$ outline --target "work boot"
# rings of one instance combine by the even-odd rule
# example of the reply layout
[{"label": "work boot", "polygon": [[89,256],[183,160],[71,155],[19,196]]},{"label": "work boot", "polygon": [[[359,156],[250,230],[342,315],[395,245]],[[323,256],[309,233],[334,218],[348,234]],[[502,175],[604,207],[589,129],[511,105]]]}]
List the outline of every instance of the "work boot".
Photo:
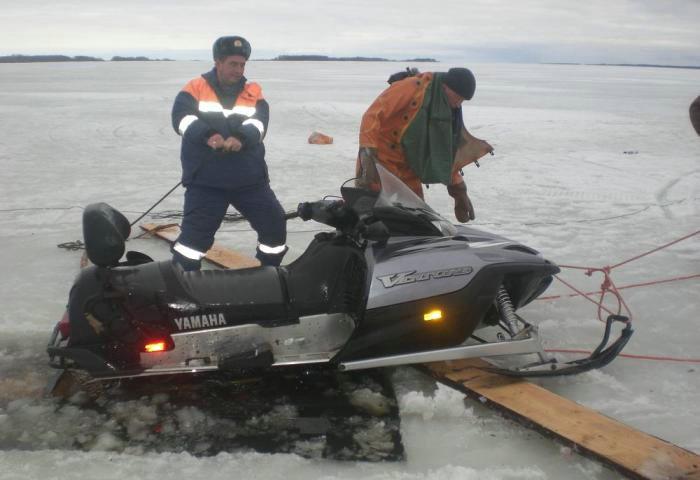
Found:
[{"label": "work boot", "polygon": [[197,271],[201,269],[201,260],[194,260],[186,257],[174,250],[172,260],[173,264],[178,266],[185,271]]}]

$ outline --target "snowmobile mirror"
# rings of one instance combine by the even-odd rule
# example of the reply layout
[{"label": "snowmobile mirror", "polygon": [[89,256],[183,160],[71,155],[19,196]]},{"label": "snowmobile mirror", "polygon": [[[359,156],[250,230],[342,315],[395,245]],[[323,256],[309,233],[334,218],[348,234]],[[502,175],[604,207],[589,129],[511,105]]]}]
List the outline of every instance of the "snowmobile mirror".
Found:
[{"label": "snowmobile mirror", "polygon": [[372,191],[364,188],[347,186],[341,186],[341,195],[347,205],[354,209],[359,215],[371,213],[372,209],[374,206],[379,195],[378,191]]},{"label": "snowmobile mirror", "polygon": [[386,226],[382,221],[376,221],[368,225],[367,225],[363,235],[367,240],[381,242],[385,242],[390,236],[389,230]]},{"label": "snowmobile mirror", "polygon": [[88,204],[83,213],[83,233],[86,251],[88,257],[93,264],[102,267],[116,265],[124,253],[125,249],[125,241],[130,234],[131,228],[129,222],[124,215],[106,203]]}]

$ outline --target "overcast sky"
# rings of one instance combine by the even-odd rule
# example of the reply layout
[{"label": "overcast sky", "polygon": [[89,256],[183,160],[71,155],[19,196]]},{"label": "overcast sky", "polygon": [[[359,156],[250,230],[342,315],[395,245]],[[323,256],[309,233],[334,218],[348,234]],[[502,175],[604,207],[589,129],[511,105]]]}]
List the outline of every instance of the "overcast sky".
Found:
[{"label": "overcast sky", "polygon": [[395,59],[430,57],[442,61],[574,62],[595,63],[647,63],[700,65],[700,0],[341,0],[255,0],[246,2],[233,0],[142,0],[3,0],[0,10],[0,55],[60,53],[70,55],[94,55],[108,58],[114,55],[143,55],[184,59],[210,59],[210,45],[218,35],[239,34],[249,39],[253,47],[253,59],[271,58],[281,54],[313,53],[334,56],[377,56]]}]

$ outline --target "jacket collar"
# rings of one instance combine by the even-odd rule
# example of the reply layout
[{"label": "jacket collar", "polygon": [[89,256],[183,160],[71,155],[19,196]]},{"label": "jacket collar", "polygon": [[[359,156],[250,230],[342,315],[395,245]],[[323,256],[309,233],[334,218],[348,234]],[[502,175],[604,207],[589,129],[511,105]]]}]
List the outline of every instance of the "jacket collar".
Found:
[{"label": "jacket collar", "polygon": [[201,75],[221,97],[228,97],[232,96],[237,97],[243,89],[248,79],[244,76],[237,83],[230,86],[224,86],[219,83],[215,66],[208,72]]}]

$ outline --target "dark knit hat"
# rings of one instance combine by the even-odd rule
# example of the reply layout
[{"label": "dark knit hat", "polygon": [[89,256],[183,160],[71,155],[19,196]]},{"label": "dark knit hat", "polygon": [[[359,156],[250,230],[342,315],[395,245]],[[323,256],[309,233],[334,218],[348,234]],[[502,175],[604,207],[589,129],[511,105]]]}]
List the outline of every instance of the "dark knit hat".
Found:
[{"label": "dark knit hat", "polygon": [[473,97],[475,90],[475,77],[469,69],[463,68],[451,68],[445,75],[443,78],[443,83],[456,93],[468,101]]},{"label": "dark knit hat", "polygon": [[247,60],[249,59],[251,52],[251,45],[247,40],[239,36],[224,36],[226,37],[221,37],[216,40],[213,46],[213,56],[215,60],[234,55],[239,55],[243,57]]},{"label": "dark knit hat", "polygon": [[693,126],[698,135],[700,135],[700,96],[698,96],[692,103],[689,109],[690,119]]}]

